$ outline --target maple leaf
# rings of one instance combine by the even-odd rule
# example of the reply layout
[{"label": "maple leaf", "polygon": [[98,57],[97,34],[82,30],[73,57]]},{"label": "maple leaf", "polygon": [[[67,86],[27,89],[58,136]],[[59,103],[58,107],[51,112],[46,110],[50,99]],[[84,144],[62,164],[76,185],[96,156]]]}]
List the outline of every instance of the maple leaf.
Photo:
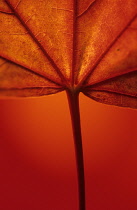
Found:
[{"label": "maple leaf", "polygon": [[72,120],[74,137],[76,148],[77,163],[78,167],[80,192],[80,210],[85,210],[84,191],[84,176],[80,121],[79,113],[78,96],[81,91],[89,97],[99,102],[114,105],[133,108],[137,108],[137,0],[117,0],[113,1],[109,0],[69,0],[65,1],[55,0],[48,1],[18,0],[1,0],[0,3],[0,97],[11,96],[18,96],[22,97],[39,96],[51,94],[66,90],[68,96]]}]

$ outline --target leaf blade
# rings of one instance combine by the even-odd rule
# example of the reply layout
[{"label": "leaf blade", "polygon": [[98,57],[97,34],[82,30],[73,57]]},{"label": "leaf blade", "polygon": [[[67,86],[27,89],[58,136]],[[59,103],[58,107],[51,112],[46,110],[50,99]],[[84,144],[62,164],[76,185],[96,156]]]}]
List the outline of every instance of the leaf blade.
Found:
[{"label": "leaf blade", "polygon": [[[21,3],[16,7],[18,0],[10,1],[12,0],[6,0],[7,4],[13,9],[16,15],[20,20],[27,30],[30,31],[30,34],[37,43],[55,69],[57,73],[61,76],[63,80],[70,79],[71,66],[72,60],[72,46],[73,39],[72,35],[73,19],[73,6],[72,1],[64,2],[57,1],[53,0],[49,2],[41,1],[28,1],[24,0],[19,2]],[[66,25],[66,19],[70,19],[69,24]],[[53,36],[54,33],[54,38]]]},{"label": "leaf blade", "polygon": [[136,15],[137,8],[136,1],[132,0],[125,3],[126,2],[122,0],[119,2],[118,0],[113,2],[111,1],[107,1],[101,0],[103,1],[96,1],[90,9],[87,14],[78,20],[78,35],[77,52],[78,50],[77,57],[77,70],[78,68],[77,77],[77,83],[83,82],[95,66],[97,66],[100,61],[113,45],[121,34]]},{"label": "leaf blade", "polygon": [[137,69],[136,71],[130,72],[124,75],[115,77],[116,78],[109,79],[107,80],[91,86],[84,89],[83,93],[89,97],[99,102],[104,103],[111,105],[122,106],[122,107],[137,108]]},{"label": "leaf blade", "polygon": [[[58,92],[58,91],[63,89],[62,87],[56,84],[56,85],[52,82],[48,80],[47,80],[39,75],[35,74],[27,69],[7,61],[7,60],[0,58],[0,96],[6,95],[7,96],[21,96],[22,93],[22,96],[34,96],[34,94],[38,96],[46,94],[46,90],[47,90],[47,94],[52,94]],[[32,94],[31,92],[32,90]]]}]

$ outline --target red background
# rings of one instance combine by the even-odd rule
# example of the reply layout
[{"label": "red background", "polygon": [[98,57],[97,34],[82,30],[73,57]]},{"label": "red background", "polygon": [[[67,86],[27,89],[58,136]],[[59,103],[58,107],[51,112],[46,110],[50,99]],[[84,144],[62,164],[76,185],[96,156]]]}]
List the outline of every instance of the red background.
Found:
[{"label": "red background", "polygon": [[[0,210],[77,210],[77,186],[75,160],[73,141],[70,118],[66,95],[62,92],[54,95],[39,98],[27,99],[1,100],[0,103]],[[85,164],[86,184],[86,192],[87,210],[137,210],[137,115],[137,111],[135,110],[105,105],[95,102],[81,94],[80,99],[80,104],[83,140]]]}]

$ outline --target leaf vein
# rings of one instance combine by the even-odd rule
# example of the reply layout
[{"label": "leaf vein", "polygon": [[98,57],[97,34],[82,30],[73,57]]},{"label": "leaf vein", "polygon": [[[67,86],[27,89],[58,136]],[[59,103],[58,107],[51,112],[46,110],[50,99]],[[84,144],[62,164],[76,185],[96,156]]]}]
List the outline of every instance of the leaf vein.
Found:
[{"label": "leaf vein", "polygon": [[57,73],[61,79],[62,81],[62,85],[68,86],[68,83],[66,79],[58,67],[54,61],[47,52],[44,48],[43,46],[35,36],[32,31],[31,31],[29,27],[21,17],[18,13],[16,9],[19,4],[22,1],[20,0],[14,9],[14,7],[13,7],[9,1],[10,0],[5,0],[8,5],[15,14],[17,18],[18,18],[20,22],[28,32],[31,37],[40,48],[41,50],[49,61],[51,65]]},{"label": "leaf vein", "polygon": [[113,46],[124,33],[129,27],[137,17],[137,12],[133,17],[121,31],[108,47],[97,60],[96,62],[90,70],[90,71],[87,72],[80,82],[78,86],[79,87],[86,81],[91,74],[96,68],[105,56],[110,50]]},{"label": "leaf vein", "polygon": [[6,63],[7,60],[8,62],[14,64],[23,68],[31,73],[35,74],[35,75],[40,77],[51,82],[56,84],[60,86],[61,86],[63,85],[58,82],[58,81],[51,79],[48,77],[37,72],[30,68],[20,64],[13,61],[8,58],[3,57],[5,56],[0,55],[0,58],[5,59],[5,63],[3,65]]}]

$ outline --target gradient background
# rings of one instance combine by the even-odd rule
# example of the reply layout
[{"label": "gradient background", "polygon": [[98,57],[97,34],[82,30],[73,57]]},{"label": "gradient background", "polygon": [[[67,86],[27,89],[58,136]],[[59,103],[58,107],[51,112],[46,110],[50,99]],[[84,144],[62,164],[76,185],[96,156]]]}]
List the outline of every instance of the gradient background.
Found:
[{"label": "gradient background", "polygon": [[[28,99],[0,100],[0,210],[77,210],[77,184],[74,149],[69,111],[67,101],[66,94],[63,92],[57,94],[39,98]],[[137,111],[135,110],[105,105],[95,102],[81,94],[80,97],[80,104],[84,151],[86,183],[86,192],[87,210],[137,210]]]}]

